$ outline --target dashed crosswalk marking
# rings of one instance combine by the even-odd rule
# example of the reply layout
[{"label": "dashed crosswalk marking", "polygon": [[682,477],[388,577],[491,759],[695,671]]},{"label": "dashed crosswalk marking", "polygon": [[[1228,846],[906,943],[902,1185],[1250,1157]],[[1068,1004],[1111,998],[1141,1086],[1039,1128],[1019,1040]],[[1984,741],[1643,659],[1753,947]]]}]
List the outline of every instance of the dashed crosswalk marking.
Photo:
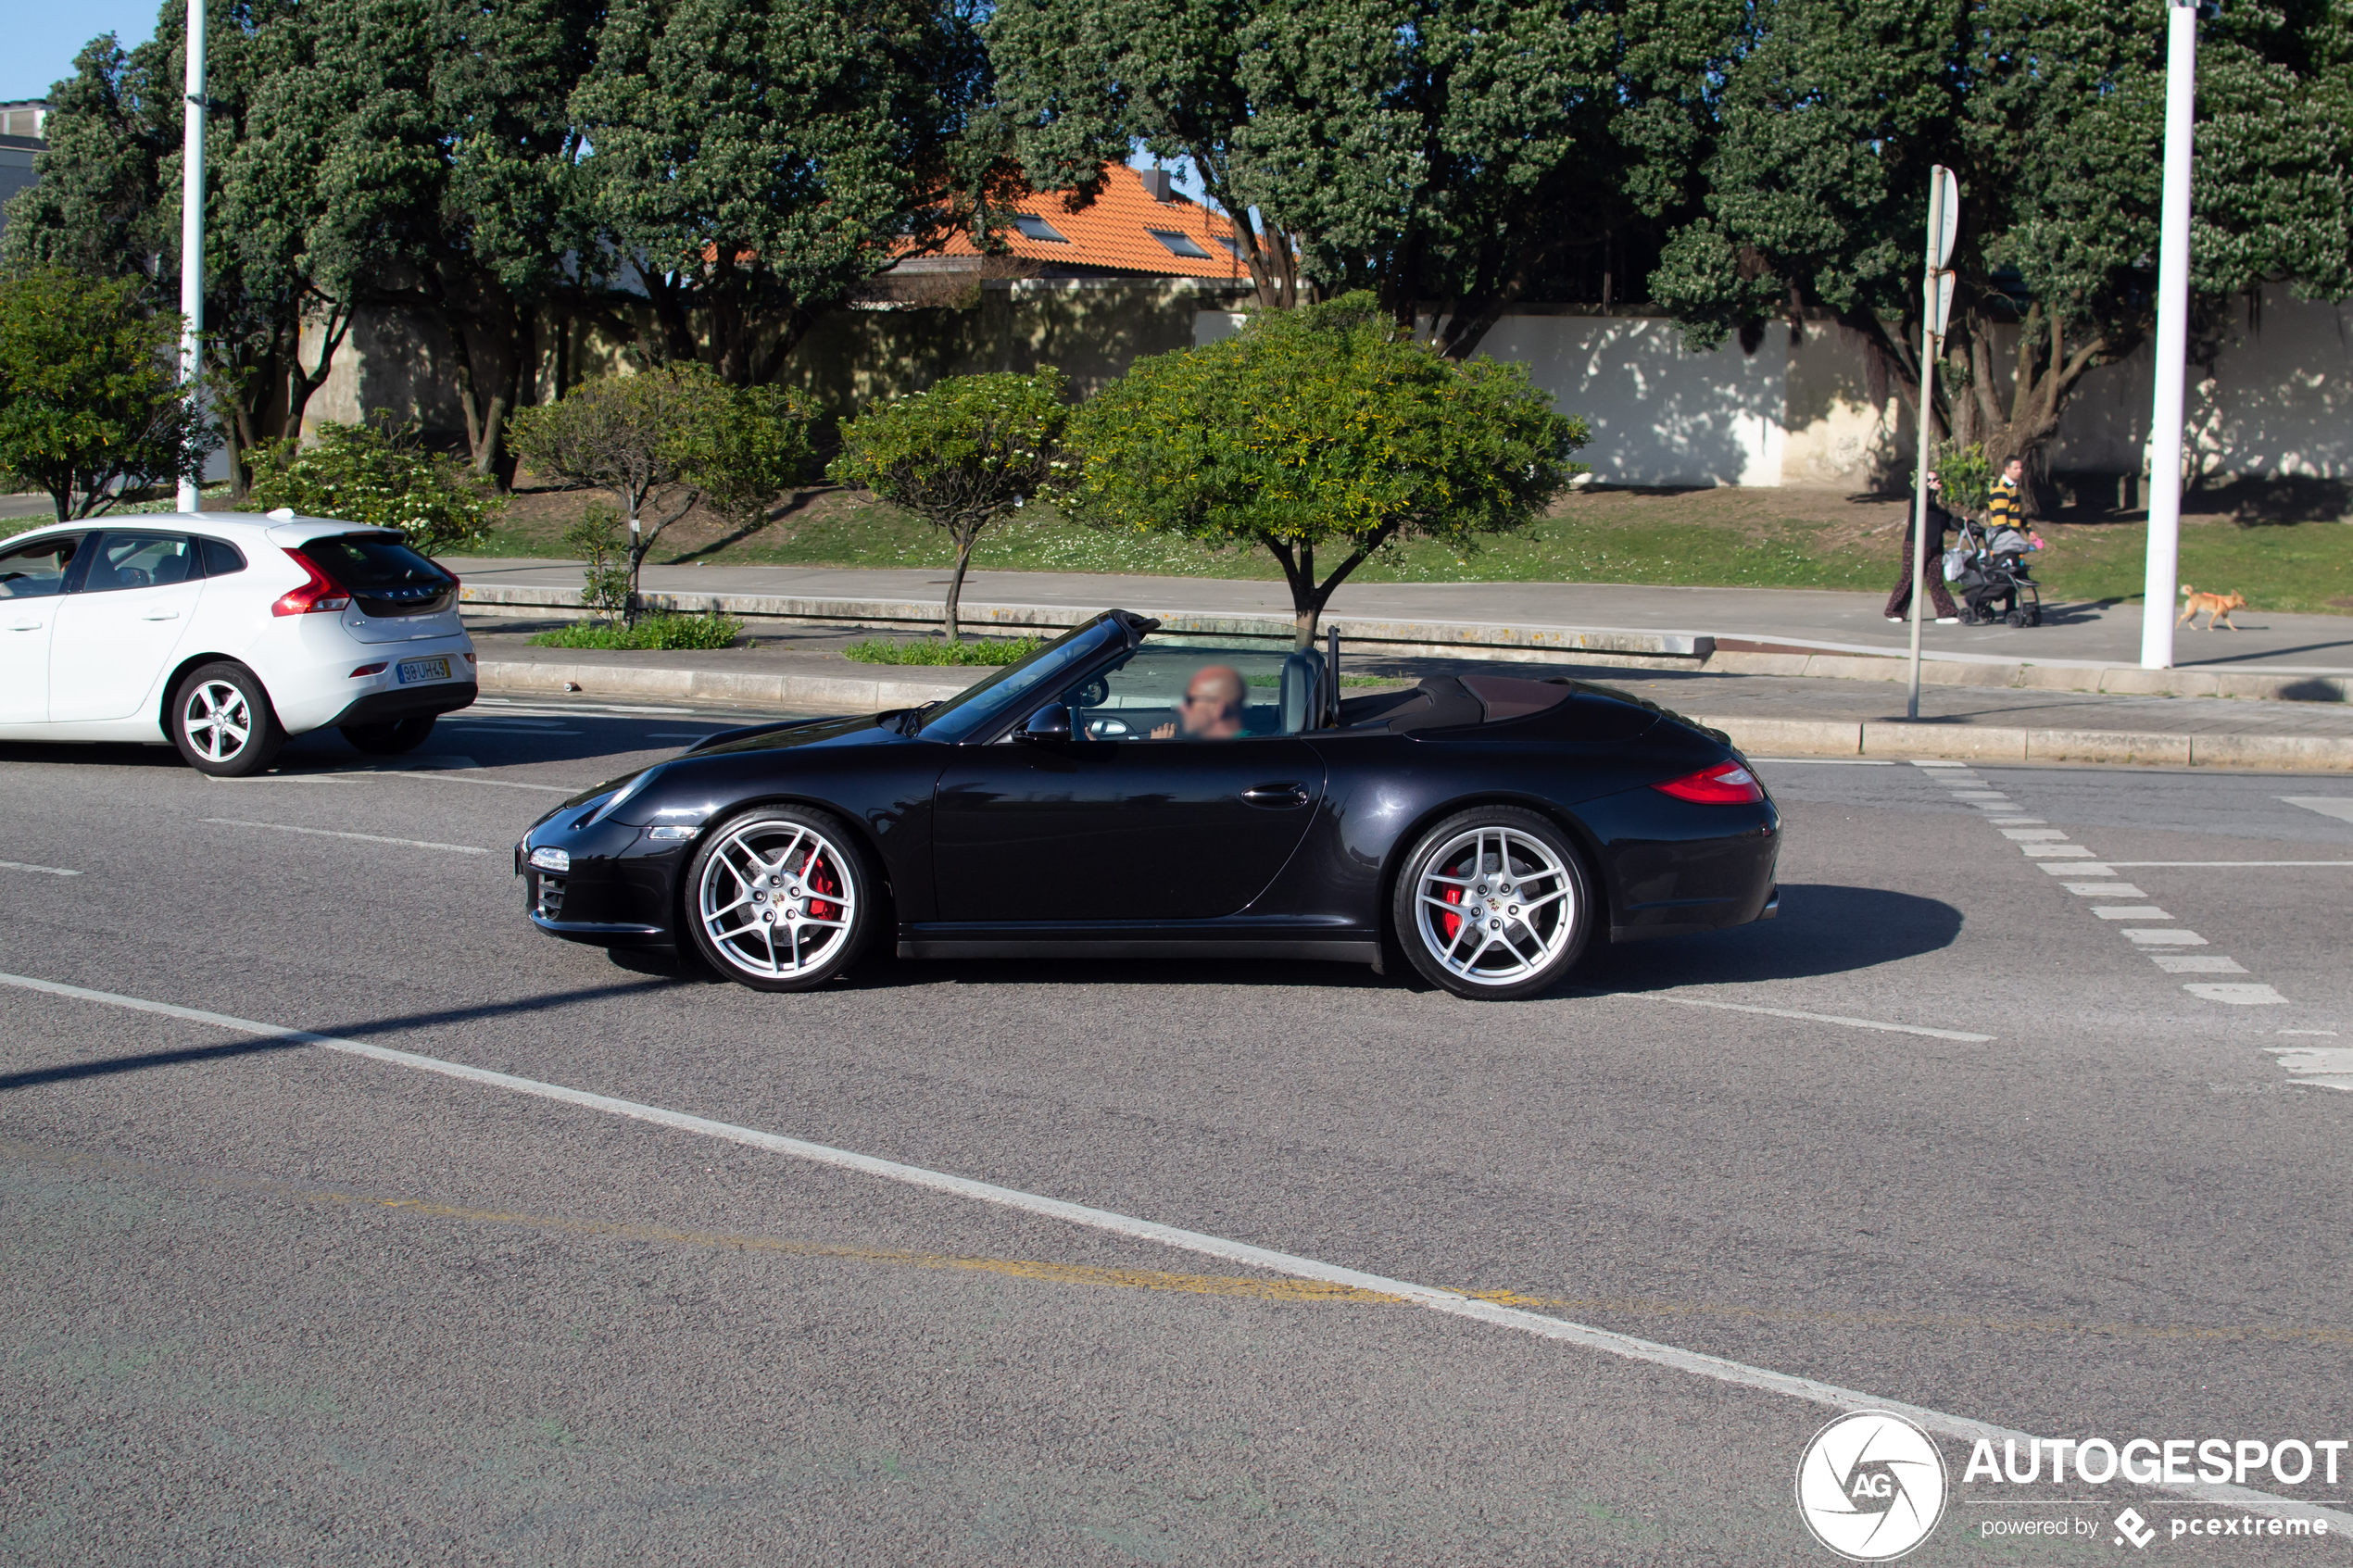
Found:
[{"label": "dashed crosswalk marking", "polygon": [[[2067,834],[2033,818],[2013,815],[1988,819],[2028,859],[2065,862],[2042,867],[2050,875],[2071,879],[2061,884],[2071,894],[2106,902],[2090,905],[2095,917],[2116,925],[2126,938],[2167,974],[2246,974],[2246,967],[2227,956],[2186,953],[2179,949],[2209,946],[2205,936],[2176,924],[2129,924],[2124,922],[2171,922],[2176,918],[2155,904],[2121,902],[2149,897],[2143,889],[2117,878],[2115,864],[2095,860],[2091,848],[2070,842]],[[2270,1047],[2297,1081],[2353,1091],[2353,1048]],[[2204,1000],[2233,1006],[2288,1005],[2290,1000],[2272,985],[2256,981],[2192,980],[2182,983],[2184,993]],[[1957,800],[1990,810],[1993,800],[2012,812],[2016,807],[1976,774],[1947,764],[1931,772]],[[2353,798],[2282,797],[2285,802],[2353,822]],[[2120,862],[2153,866],[2165,862]]]}]

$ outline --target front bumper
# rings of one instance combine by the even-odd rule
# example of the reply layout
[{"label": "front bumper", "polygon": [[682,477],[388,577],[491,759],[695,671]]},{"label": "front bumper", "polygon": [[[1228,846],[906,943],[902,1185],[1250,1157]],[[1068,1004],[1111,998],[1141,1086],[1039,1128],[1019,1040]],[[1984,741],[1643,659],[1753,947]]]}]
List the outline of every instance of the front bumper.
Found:
[{"label": "front bumper", "polygon": [[[524,884],[526,913],[538,930],[565,940],[614,947],[676,949],[683,939],[677,927],[678,881],[694,845],[693,841],[648,841],[644,828],[610,821],[575,827],[560,818],[536,824],[514,850],[515,872]],[[560,872],[531,865],[530,855],[538,848],[561,848],[569,857],[569,869]],[[580,809],[575,820],[584,821],[597,809],[592,804]]]}]

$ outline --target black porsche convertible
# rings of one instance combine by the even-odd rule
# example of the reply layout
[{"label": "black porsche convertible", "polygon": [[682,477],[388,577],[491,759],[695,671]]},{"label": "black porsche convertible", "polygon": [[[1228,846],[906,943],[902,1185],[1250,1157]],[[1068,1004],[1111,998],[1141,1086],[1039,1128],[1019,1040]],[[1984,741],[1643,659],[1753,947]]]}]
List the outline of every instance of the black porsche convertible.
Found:
[{"label": "black porsche convertible", "polygon": [[1470,674],[1346,696],[1332,657],[1154,636],[1159,621],[1114,608],[947,701],[874,715],[774,723],[714,734],[683,754],[573,797],[537,822],[515,849],[533,922],[550,935],[611,947],[697,950],[724,975],[764,990],[808,989],[839,974],[887,928],[903,958],[1073,955],[1334,960],[1379,965],[1400,954],[1431,982],[1466,997],[1524,997],[1557,981],[1596,935],[1616,941],[1739,924],[1774,914],[1777,809],[1725,736],[1629,695],[1571,680]]}]

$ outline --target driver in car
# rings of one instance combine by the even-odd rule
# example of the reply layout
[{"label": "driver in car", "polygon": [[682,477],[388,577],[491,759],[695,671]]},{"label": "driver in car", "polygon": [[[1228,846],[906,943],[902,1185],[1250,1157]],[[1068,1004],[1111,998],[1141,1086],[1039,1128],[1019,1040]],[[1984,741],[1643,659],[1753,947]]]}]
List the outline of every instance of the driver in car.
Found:
[{"label": "driver in car", "polygon": [[1189,683],[1176,723],[1159,725],[1150,733],[1152,739],[1168,739],[1181,734],[1186,739],[1232,739],[1244,734],[1244,708],[1247,687],[1242,674],[1231,666],[1211,664],[1197,671]]}]

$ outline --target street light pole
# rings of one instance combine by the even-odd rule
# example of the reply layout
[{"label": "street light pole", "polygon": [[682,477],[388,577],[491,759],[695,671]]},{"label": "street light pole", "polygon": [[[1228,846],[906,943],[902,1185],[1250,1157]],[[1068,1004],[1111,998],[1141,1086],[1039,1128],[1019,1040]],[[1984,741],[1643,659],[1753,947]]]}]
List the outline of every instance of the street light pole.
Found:
[{"label": "street light pole", "polygon": [[[203,254],[205,187],[206,0],[187,0],[183,145],[181,304],[183,323],[179,368],[181,384],[185,385],[196,379],[204,301]],[[177,493],[177,510],[193,513],[199,508],[199,472],[182,475]]]},{"label": "street light pole", "polygon": [[2177,584],[2184,411],[2184,365],[2187,342],[2192,173],[2197,12],[2195,0],[2170,0],[2168,10],[2168,69],[2150,455],[2148,525],[2145,579],[2141,665],[2164,670],[2173,665],[2174,603]]}]

